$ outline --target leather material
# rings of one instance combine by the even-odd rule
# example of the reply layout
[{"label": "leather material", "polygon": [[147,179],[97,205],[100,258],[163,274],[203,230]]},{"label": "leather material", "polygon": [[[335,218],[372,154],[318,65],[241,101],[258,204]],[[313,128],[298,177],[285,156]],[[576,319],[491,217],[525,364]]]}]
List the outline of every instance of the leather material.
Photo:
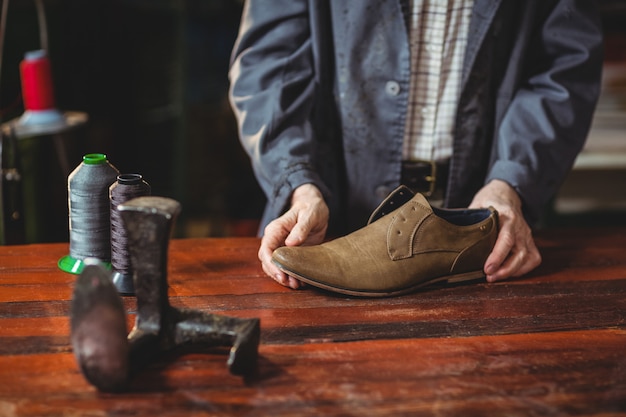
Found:
[{"label": "leather material", "polygon": [[414,192],[404,185],[401,185],[388,195],[372,213],[367,223],[367,225],[377,220],[387,214],[395,210],[403,205],[407,202],[414,196]]},{"label": "leather material", "polygon": [[[349,295],[380,297],[403,294],[437,281],[461,281],[484,277],[483,266],[495,243],[498,231],[498,215],[495,209],[433,209],[423,195],[417,193],[407,202],[386,215],[380,216],[366,226],[348,235],[316,246],[282,247],[274,250],[273,261],[284,272],[314,286]],[[385,200],[375,212],[385,212],[380,208],[385,206],[397,196]],[[393,194],[406,194],[400,187]]]}]

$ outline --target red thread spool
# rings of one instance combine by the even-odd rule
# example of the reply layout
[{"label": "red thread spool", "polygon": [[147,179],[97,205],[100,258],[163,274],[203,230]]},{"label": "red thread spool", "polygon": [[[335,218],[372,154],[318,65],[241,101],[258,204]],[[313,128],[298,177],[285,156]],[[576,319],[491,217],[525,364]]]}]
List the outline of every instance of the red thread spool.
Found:
[{"label": "red thread spool", "polygon": [[24,60],[20,64],[20,69],[22,85],[22,92],[25,108],[28,110],[43,110],[54,109],[55,105],[50,62],[44,50],[26,52]]}]

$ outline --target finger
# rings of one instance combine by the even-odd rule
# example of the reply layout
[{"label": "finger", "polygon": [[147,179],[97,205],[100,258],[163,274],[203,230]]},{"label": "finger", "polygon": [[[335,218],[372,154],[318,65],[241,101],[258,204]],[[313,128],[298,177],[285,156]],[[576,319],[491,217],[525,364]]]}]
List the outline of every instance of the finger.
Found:
[{"label": "finger", "polygon": [[274,280],[278,283],[284,286],[289,286],[289,277],[270,262],[271,263],[262,263],[262,267],[265,274]]},{"label": "finger", "polygon": [[279,223],[271,222],[265,229],[258,252],[258,258],[261,262],[262,269],[267,275],[278,282],[283,285],[288,285],[288,277],[273,264],[272,259],[272,255],[275,249],[284,245],[284,239],[287,233],[280,225]]},{"label": "finger", "polygon": [[494,271],[486,275],[487,282],[494,282],[502,280],[516,275],[517,271],[519,271],[523,263],[526,256],[526,249],[521,251],[513,251],[503,263]]},{"label": "finger", "polygon": [[265,227],[258,254],[259,258],[261,262],[270,265],[271,257],[275,249],[284,245],[285,240],[289,233],[290,229],[286,223],[284,217],[271,222]]},{"label": "finger", "polygon": [[308,236],[309,230],[304,226],[301,223],[297,223],[296,225],[285,239],[285,245],[290,246],[298,246],[302,244],[306,240],[306,236]]},{"label": "finger", "polygon": [[270,277],[280,284],[286,286],[290,286],[289,277],[276,266],[272,261],[272,256],[273,250],[270,245],[265,245],[262,243],[258,253],[258,256],[261,262],[262,268],[266,275]]},{"label": "finger", "polygon": [[269,276],[274,277],[279,270],[274,266],[271,260],[274,249],[274,245],[270,245],[266,243],[262,241],[262,242],[258,252],[258,257],[262,265],[264,270]]},{"label": "finger", "polygon": [[531,237],[523,242],[524,244],[517,246],[512,249],[511,253],[504,263],[495,271],[491,274],[487,274],[487,279],[490,283],[512,277],[518,277],[526,274],[537,267],[541,262],[541,256],[532,238]]},{"label": "finger", "polygon": [[284,241],[287,246],[298,246],[304,243],[311,232],[312,228],[312,223],[309,219],[313,217],[306,215],[300,215],[295,224]]},{"label": "finger", "polygon": [[259,260],[261,261],[262,268],[266,275],[270,277],[280,284],[295,289],[301,288],[301,283],[296,279],[289,276],[278,268],[272,261],[272,255],[274,250],[278,247],[283,246],[279,237],[279,234],[272,234],[272,228],[266,228],[267,233],[263,237],[258,253]]},{"label": "finger", "polygon": [[498,235],[496,242],[492,251],[485,262],[484,271],[486,275],[493,275],[498,270],[499,270],[509,255],[515,243],[514,236],[504,226]]},{"label": "finger", "polygon": [[290,288],[295,289],[299,289],[302,285],[301,281],[300,281],[293,277],[288,277],[289,282],[288,285]]},{"label": "finger", "polygon": [[511,276],[516,277],[524,275],[531,271],[540,265],[542,260],[541,254],[539,252],[532,237],[529,237],[529,241],[528,239],[524,257],[518,269],[512,272]]},{"label": "finger", "polygon": [[302,283],[298,280],[288,275],[284,272],[279,269],[272,261],[268,264],[262,264],[263,269],[266,274],[280,284],[284,286],[289,287],[293,289],[297,289],[301,287]]}]

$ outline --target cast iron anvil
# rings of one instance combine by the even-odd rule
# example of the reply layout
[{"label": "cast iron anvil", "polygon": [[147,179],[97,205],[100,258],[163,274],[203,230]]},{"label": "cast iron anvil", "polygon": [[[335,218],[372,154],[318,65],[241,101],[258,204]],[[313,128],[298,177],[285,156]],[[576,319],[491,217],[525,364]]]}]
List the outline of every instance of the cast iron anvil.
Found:
[{"label": "cast iron anvil", "polygon": [[231,373],[238,375],[248,375],[256,370],[260,332],[260,320],[256,318],[244,319],[206,313],[198,310],[180,309],[171,306],[168,297],[167,268],[167,255],[170,234],[175,220],[180,211],[180,204],[176,201],[165,197],[146,196],[133,199],[118,207],[128,234],[128,248],[134,273],[133,277],[137,302],[137,311],[134,328],[127,335],[126,314],[121,298],[112,282],[111,273],[99,263],[86,260],[86,265],[76,282],[71,305],[71,340],[76,359],[85,378],[101,391],[116,392],[125,390],[134,374],[160,354],[184,345],[194,345],[202,347],[231,346],[227,364]]}]

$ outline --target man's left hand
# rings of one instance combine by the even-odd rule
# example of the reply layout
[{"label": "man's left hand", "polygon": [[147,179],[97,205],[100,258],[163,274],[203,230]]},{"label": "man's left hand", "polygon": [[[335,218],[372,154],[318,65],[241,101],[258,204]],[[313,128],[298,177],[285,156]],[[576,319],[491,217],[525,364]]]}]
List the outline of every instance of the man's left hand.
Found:
[{"label": "man's left hand", "polygon": [[524,275],[534,269],[540,264],[542,259],[533,239],[531,230],[522,213],[522,202],[516,191],[506,182],[499,180],[492,180],[476,194],[469,208],[485,208],[490,206],[496,209],[499,215],[500,230],[495,245],[484,266],[487,281],[492,282],[503,280],[510,277],[518,277]]}]

